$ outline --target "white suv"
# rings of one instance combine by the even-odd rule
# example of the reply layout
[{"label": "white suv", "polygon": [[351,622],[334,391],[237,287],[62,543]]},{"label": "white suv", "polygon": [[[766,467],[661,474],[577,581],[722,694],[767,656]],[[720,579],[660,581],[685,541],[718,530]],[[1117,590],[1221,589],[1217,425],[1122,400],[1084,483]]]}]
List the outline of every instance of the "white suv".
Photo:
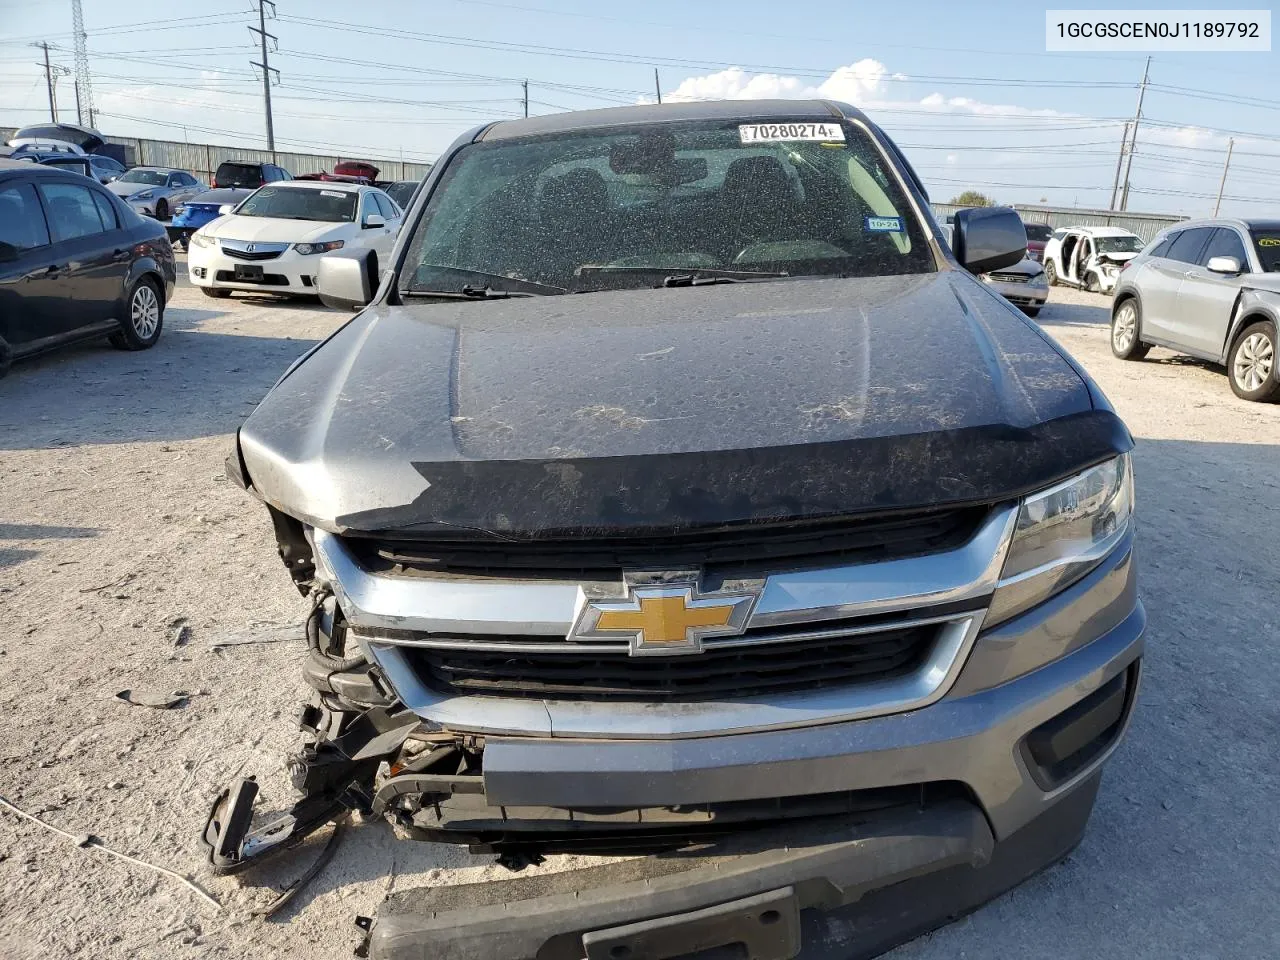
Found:
[{"label": "white suv", "polygon": [[1144,247],[1144,241],[1133,233],[1116,227],[1093,227],[1077,226],[1055,231],[1046,244],[1043,257],[1044,269],[1050,285],[1063,284],[1083,288],[1093,292],[1109,293],[1114,289],[1121,264],[1135,256]]}]

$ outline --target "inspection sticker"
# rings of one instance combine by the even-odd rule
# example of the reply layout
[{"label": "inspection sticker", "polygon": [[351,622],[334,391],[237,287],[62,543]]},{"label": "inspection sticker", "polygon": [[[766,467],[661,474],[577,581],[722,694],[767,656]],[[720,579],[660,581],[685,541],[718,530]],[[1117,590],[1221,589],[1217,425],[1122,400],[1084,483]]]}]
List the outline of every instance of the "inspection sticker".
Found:
[{"label": "inspection sticker", "polygon": [[865,217],[865,229],[870,232],[902,232],[903,228],[902,218],[897,217]]},{"label": "inspection sticker", "polygon": [[325,190],[321,190],[320,193],[323,196],[340,199],[341,199],[348,195],[344,192]]},{"label": "inspection sticker", "polygon": [[775,142],[811,141],[820,142],[845,141],[844,129],[837,123],[775,123],[773,124],[745,124],[739,126],[740,142],[744,144]]}]

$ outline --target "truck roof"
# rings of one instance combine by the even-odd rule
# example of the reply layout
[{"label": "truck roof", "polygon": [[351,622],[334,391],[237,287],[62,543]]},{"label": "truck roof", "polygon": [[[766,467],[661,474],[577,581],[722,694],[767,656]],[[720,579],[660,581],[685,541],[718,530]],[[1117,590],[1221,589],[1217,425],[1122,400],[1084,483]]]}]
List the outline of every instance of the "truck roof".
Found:
[{"label": "truck roof", "polygon": [[611,126],[692,120],[772,119],[776,118],[822,120],[857,119],[866,122],[867,118],[855,108],[836,101],[775,99],[758,100],[672,102],[569,112],[497,122],[485,128],[475,139],[482,140],[505,139]]}]

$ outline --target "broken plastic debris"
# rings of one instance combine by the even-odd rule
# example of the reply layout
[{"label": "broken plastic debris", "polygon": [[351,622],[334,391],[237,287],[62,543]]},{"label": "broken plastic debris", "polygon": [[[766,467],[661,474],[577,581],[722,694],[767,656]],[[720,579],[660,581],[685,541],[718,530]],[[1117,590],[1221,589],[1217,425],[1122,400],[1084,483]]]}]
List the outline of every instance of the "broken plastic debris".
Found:
[{"label": "broken plastic debris", "polygon": [[174,709],[185,705],[189,694],[184,691],[165,693],[154,691],[137,691],[125,689],[115,694],[116,698],[122,702],[132,705],[149,707],[161,709]]}]

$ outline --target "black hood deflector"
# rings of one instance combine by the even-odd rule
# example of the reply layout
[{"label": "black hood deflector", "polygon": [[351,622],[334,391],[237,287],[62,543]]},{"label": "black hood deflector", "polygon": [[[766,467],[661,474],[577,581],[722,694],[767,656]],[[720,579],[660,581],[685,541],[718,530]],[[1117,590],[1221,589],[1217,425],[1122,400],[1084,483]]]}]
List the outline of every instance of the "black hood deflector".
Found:
[{"label": "black hood deflector", "polygon": [[992,426],[911,435],[767,448],[583,460],[473,461],[413,464],[430,486],[414,503],[338,517],[337,528],[350,531],[457,534],[461,528],[507,536],[620,535],[742,523],[850,516],[939,506],[997,502],[1017,498],[1132,448],[1132,437],[1114,412],[1092,411],[1027,428]]},{"label": "black hood deflector", "polygon": [[936,274],[858,279],[810,279],[683,289],[638,290],[471,303],[375,305],[352,320],[289,372],[241,427],[239,452],[253,488],[281,512],[332,532],[421,536],[481,530],[516,538],[602,533],[635,533],[997,502],[1052,483],[1132,446],[1127,431],[1084,376],[1039,328],[970,276],[947,270]]}]

